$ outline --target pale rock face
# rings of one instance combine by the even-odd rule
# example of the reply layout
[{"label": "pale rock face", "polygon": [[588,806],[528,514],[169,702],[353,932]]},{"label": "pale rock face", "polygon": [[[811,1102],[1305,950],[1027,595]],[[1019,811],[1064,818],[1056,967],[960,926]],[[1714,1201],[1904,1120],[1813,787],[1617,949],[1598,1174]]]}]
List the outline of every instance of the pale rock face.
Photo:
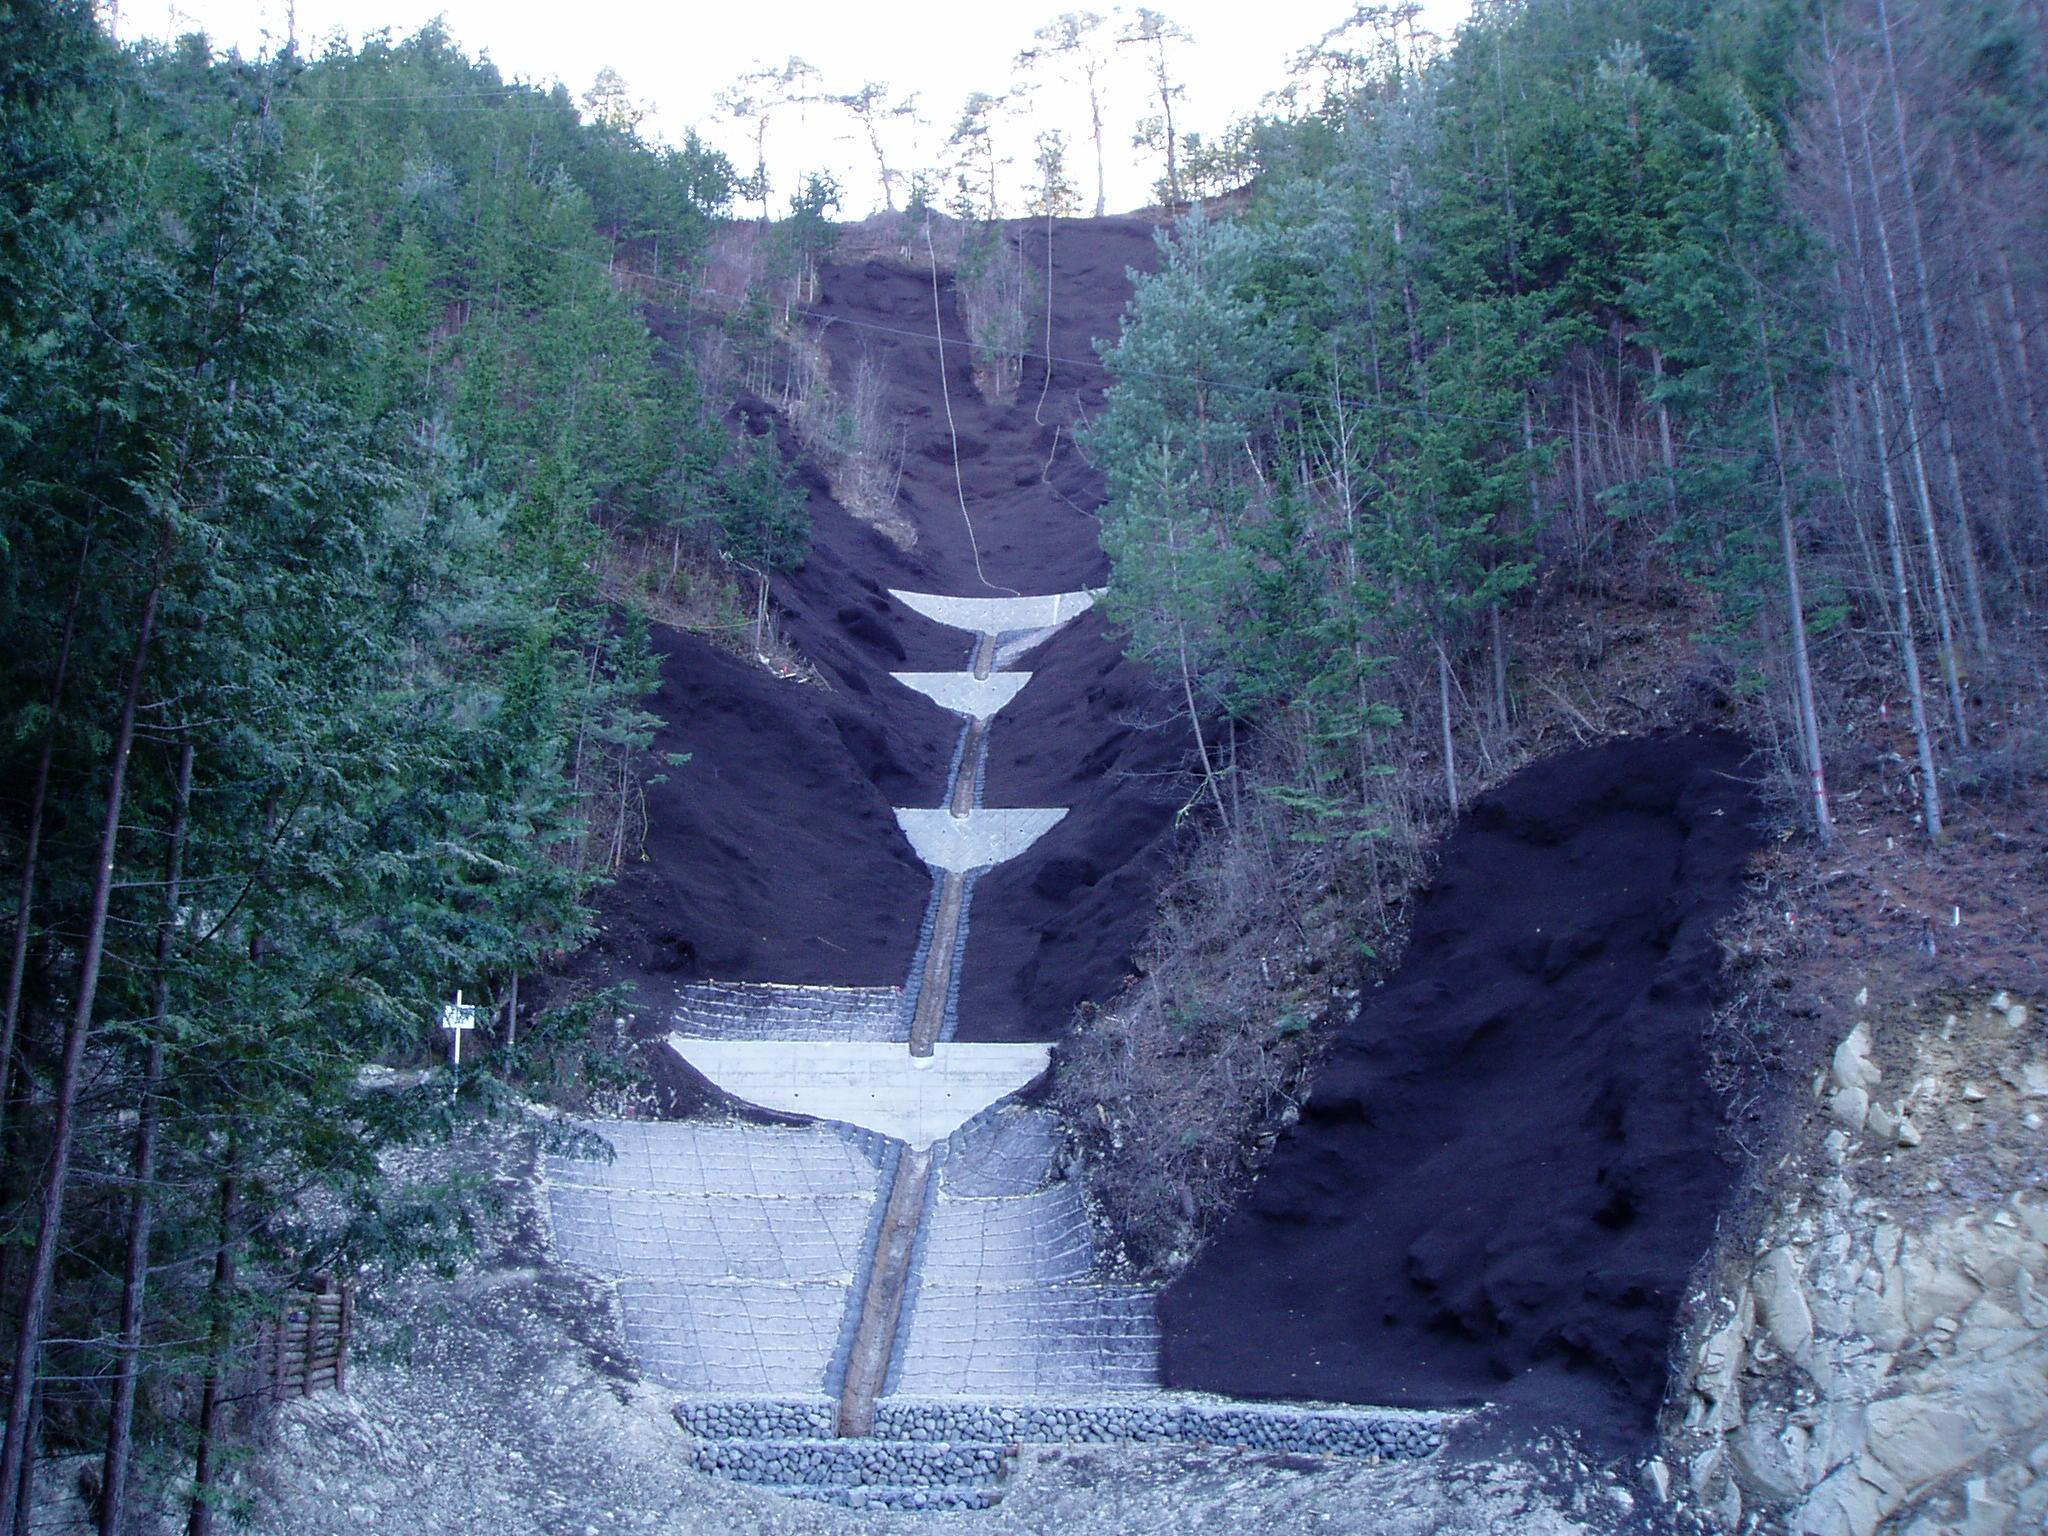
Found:
[{"label": "pale rock face", "polygon": [[1906,1321],[1915,1332],[1926,1331],[1938,1318],[1960,1313],[1978,1298],[1982,1288],[1970,1276],[1958,1270],[1946,1268],[1919,1243],[1910,1245],[1901,1258],[1900,1271],[1903,1282]]},{"label": "pale rock face", "polygon": [[[1666,1446],[1694,1489],[1695,1509],[1726,1531],[1780,1529],[1806,1536],[1951,1535],[2018,1536],[2048,1523],[2048,1193],[2027,1182],[2040,1148],[1997,1164],[1983,1161],[1986,1146],[2009,1148],[2030,1132],[2029,1086],[2048,1082],[2034,1042],[2012,1040],[2004,1020],[2018,1004],[2004,997],[1956,1016],[1947,1030],[1934,1015],[1916,1043],[1911,1091],[1901,1103],[1871,1103],[1880,1074],[1870,1057],[1870,1029],[1861,1023],[1836,1049],[1820,1084],[1824,1122],[1811,1130],[1814,1154],[1780,1215],[1765,1223],[1754,1264],[1735,1271],[1732,1316],[1693,1346],[1692,1407]],[[1986,1187],[1986,1167],[2016,1168],[2017,1185]],[[1969,1140],[1947,1128],[1962,1109],[1971,1115]]]},{"label": "pale rock face", "polygon": [[1758,1310],[1773,1344],[1793,1361],[1802,1360],[1810,1353],[1814,1321],[1801,1287],[1801,1277],[1798,1260],[1789,1247],[1782,1247],[1773,1250],[1759,1265],[1752,1282]]},{"label": "pale rock face", "polygon": [[1871,1059],[1871,1037],[1868,1024],[1860,1021],[1834,1052],[1831,1067],[1832,1076],[1837,1086],[1843,1088],[1857,1088],[1867,1091],[1881,1082],[1882,1074]]},{"label": "pale rock face", "polygon": [[1871,1455],[1907,1487],[1920,1485],[1972,1460],[1989,1447],[1989,1439],[1979,1422],[1959,1407],[1943,1406],[1921,1398],[1892,1398],[1873,1403],[1867,1411],[1868,1442]]},{"label": "pale rock face", "polygon": [[1862,1130],[1867,1122],[1870,1104],[1866,1090],[1858,1086],[1842,1086],[1832,1094],[1829,1101],[1830,1112],[1851,1129]]},{"label": "pale rock face", "polygon": [[1811,1448],[1811,1434],[1803,1427],[1789,1422],[1773,1430],[1769,1422],[1758,1418],[1745,1424],[1731,1437],[1731,1452],[1752,1483],[1770,1498],[1783,1500],[1797,1495],[1808,1486],[1807,1463]]}]

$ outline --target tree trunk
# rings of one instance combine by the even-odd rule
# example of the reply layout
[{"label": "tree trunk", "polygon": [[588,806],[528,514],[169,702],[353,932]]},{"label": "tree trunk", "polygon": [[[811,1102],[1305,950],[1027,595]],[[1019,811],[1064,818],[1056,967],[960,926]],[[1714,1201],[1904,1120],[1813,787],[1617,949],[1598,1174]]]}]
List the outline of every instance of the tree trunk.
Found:
[{"label": "tree trunk", "polygon": [[1172,92],[1165,62],[1163,39],[1159,44],[1158,79],[1166,143],[1167,173],[1170,208],[1177,210],[1183,200],[1178,165],[1177,138],[1172,109]]},{"label": "tree trunk", "polygon": [[1910,717],[1920,769],[1924,825],[1931,841],[1939,845],[1943,835],[1942,814],[1910,604],[1908,580],[1881,401],[1873,401],[1872,413],[1878,453],[1878,467],[1894,593],[1894,616],[1898,626],[1901,661],[1908,689]]},{"label": "tree trunk", "polygon": [[1823,847],[1833,843],[1834,832],[1828,800],[1809,653],[1796,539],[1793,530],[1791,499],[1784,464],[1783,435],[1774,382],[1770,372],[1769,340],[1762,321],[1761,298],[1758,294],[1758,322],[1767,406],[1778,495],[1778,524],[1785,572],[1795,677],[1796,708],[1802,737],[1817,837]]},{"label": "tree trunk", "polygon": [[2016,400],[2028,446],[2039,497],[2036,518],[2048,525],[2048,457],[2044,457],[2042,434],[2035,396],[2038,382],[2030,357],[2026,329],[2020,317],[2016,301],[2009,257],[2002,247],[1993,250],[1999,270],[2000,315],[2016,365],[2018,384]]},{"label": "tree trunk", "polygon": [[227,1170],[219,1185],[218,1245],[209,1297],[212,1313],[207,1370],[197,1413],[193,1489],[187,1521],[187,1536],[211,1536],[213,1514],[212,1490],[218,1471],[220,1422],[225,1400],[229,1346],[232,1338],[231,1301],[237,1275],[235,1230],[239,1219],[238,1147],[231,1145],[227,1153]]},{"label": "tree trunk", "polygon": [[1918,199],[1911,177],[1887,0],[1877,0],[1878,28],[1884,59],[1901,193],[1907,216],[1908,248],[1914,270],[1919,303],[1919,319],[1933,393],[1938,442],[1944,458],[1955,523],[1959,562],[1973,638],[1979,654],[1989,656],[1991,647],[1972,530],[1963,491],[1950,414],[1945,372],[1933,315],[1933,295],[1926,262]]},{"label": "tree trunk", "polygon": [[1231,818],[1221,795],[1216,773],[1203,730],[1198,703],[1192,682],[1192,670],[1184,623],[1176,623],[1178,667],[1185,699],[1207,790],[1218,812],[1221,824],[1228,830],[1231,826]]},{"label": "tree trunk", "polygon": [[1095,218],[1100,219],[1106,215],[1106,177],[1104,155],[1104,140],[1100,96],[1096,78],[1097,71],[1091,68],[1088,72],[1088,82],[1092,129],[1097,165],[1098,193],[1095,205]]},{"label": "tree trunk", "polygon": [[[1654,401],[1657,418],[1660,459],[1665,479],[1668,508],[1675,517],[1678,509],[1678,501],[1675,470],[1676,464],[1668,405],[1660,396]],[[1651,349],[1653,381],[1660,386],[1664,376],[1664,362],[1660,348]]]},{"label": "tree trunk", "polygon": [[1461,807],[1452,723],[1451,678],[1448,654],[1440,636],[1436,642],[1442,756],[1448,806],[1453,818],[1461,813]]},{"label": "tree trunk", "polygon": [[1054,220],[1051,201],[1048,196],[1046,217],[1045,311],[1043,370],[1041,393],[1034,411],[1034,424],[1043,425],[1043,407],[1048,396],[1053,368],[1053,260]]},{"label": "tree trunk", "polygon": [[1501,606],[1496,602],[1489,609],[1490,647],[1492,669],[1493,703],[1496,730],[1504,736],[1510,727],[1511,711],[1507,679],[1506,644]]},{"label": "tree trunk", "polygon": [[157,935],[150,1039],[147,1047],[131,1173],[133,1179],[124,1262],[119,1357],[103,1463],[99,1536],[117,1536],[122,1527],[140,1354],[153,1210],[152,1194],[160,1117],[159,1095],[163,1076],[170,1007],[170,975],[177,924],[194,755],[190,741],[181,748],[166,864],[164,908]]},{"label": "tree trunk", "polygon": [[1590,550],[1590,523],[1586,510],[1585,456],[1581,439],[1581,416],[1575,369],[1568,377],[1567,386],[1571,419],[1572,518],[1575,564],[1582,571]]},{"label": "tree trunk", "polygon": [[1888,225],[1875,172],[1874,157],[1867,120],[1860,124],[1865,171],[1873,202],[1873,212],[1884,275],[1907,443],[1923,537],[1927,545],[1943,667],[1958,745],[1966,749],[1970,745],[1969,726],[1964,710],[1951,609],[1925,463],[1911,362],[1906,350],[1902,309],[1899,299]]},{"label": "tree trunk", "polygon": [[14,1524],[6,1529],[9,1536],[32,1536],[29,1523],[33,1499],[36,1458],[32,1449],[38,1440],[45,1406],[45,1385],[38,1378],[28,1409],[26,1441],[31,1446],[31,1454],[24,1458],[18,1479],[12,1486],[15,1497]]},{"label": "tree trunk", "polygon": [[[30,1403],[39,1374],[40,1356],[58,1254],[82,1067],[105,950],[117,843],[138,707],[163,588],[161,559],[158,575],[145,600],[131,657],[110,765],[104,817],[97,849],[74,1007],[64,1040],[48,1137],[49,1151],[39,1194],[39,1220],[28,1280],[17,1327],[4,1442],[0,1442],[0,1531],[10,1531],[19,1520],[21,1472],[29,1451]],[[169,544],[168,524],[162,538]]]},{"label": "tree trunk", "polygon": [[[13,1055],[32,928],[32,908],[52,760],[91,541],[89,530],[81,543],[49,693],[49,717],[38,752],[24,842],[4,1009],[0,1009],[0,1090],[4,1087]],[[0,1091],[0,1129],[4,1129],[7,1108],[4,1091]]]},{"label": "tree trunk", "polygon": [[[1998,411],[2009,429],[2019,427],[2013,392],[2008,381],[2003,357],[1996,339],[1987,299],[1981,290],[1969,307],[1976,330],[1981,367],[1991,382]],[[2030,613],[2029,594],[2031,571],[2021,551],[2019,530],[2025,525],[2018,498],[2009,490],[2000,496],[2004,514],[1996,522],[1994,537],[2005,559],[2006,571],[2023,612]],[[2034,499],[2038,506],[2048,506],[2048,486],[2037,482]]]}]

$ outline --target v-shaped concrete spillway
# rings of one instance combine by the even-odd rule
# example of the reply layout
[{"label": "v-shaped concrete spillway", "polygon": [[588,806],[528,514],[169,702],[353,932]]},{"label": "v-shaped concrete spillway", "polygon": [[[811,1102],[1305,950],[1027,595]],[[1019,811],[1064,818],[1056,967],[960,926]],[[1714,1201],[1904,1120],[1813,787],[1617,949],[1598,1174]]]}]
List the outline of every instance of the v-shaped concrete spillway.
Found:
[{"label": "v-shaped concrete spillway", "polygon": [[1092,606],[1094,592],[986,598],[895,591],[892,596],[916,613],[976,636],[968,667],[953,673],[895,673],[896,678],[935,703],[967,718],[946,805],[895,808],[896,821],[915,852],[937,873],[931,938],[905,991],[913,1000],[904,1052],[851,1043],[835,1050],[816,1038],[724,1040],[672,1035],[671,1046],[695,1069],[731,1096],[762,1107],[832,1119],[921,1147],[950,1134],[975,1114],[1021,1088],[1044,1071],[1049,1051],[1043,1046],[939,1045],[950,1032],[951,995],[968,909],[967,876],[1019,856],[1066,815],[1065,808],[992,808],[979,805],[979,770],[990,719],[1029,682],[1031,674],[993,670],[1004,634],[1048,634]]},{"label": "v-shaped concrete spillway", "polygon": [[911,592],[892,588],[890,594],[898,602],[929,619],[979,636],[1057,628],[1088,610],[1100,594],[1091,590],[1036,596],[1013,595],[1006,597],[961,596]]},{"label": "v-shaped concrete spillway", "polygon": [[670,1045],[705,1076],[734,1097],[768,1109],[848,1124],[875,1132],[920,1151],[953,1134],[981,1111],[1030,1084],[1047,1069],[1048,1048],[1037,1044],[937,1044],[929,1056],[912,1055],[899,1044],[868,1042],[791,1042],[756,1040],[690,1040],[676,1035]]},{"label": "v-shaped concrete spillway", "polygon": [[896,820],[920,858],[938,870],[963,874],[1013,859],[1024,852],[1067,814],[1064,809],[996,809],[973,808],[961,815],[947,808],[929,809],[896,808]]},{"label": "v-shaped concrete spillway", "polygon": [[993,673],[983,678],[971,671],[953,672],[899,672],[891,675],[896,681],[930,699],[940,707],[985,723],[1014,699],[1030,679],[1030,673]]},{"label": "v-shaped concrete spillway", "polygon": [[[895,593],[911,611],[974,636],[960,671],[897,673],[907,691],[961,718],[960,748],[939,805],[896,808],[899,830],[934,875],[924,943],[901,989],[700,982],[679,993],[668,1043],[679,1058],[736,1101],[815,1122],[811,1130],[758,1127],[724,1132],[750,1171],[707,1159],[723,1143],[690,1125],[635,1131],[650,1160],[596,1186],[576,1162],[556,1159],[558,1238],[592,1265],[617,1272],[629,1330],[658,1369],[685,1390],[722,1390],[747,1369],[769,1391],[809,1379],[834,1399],[830,1423],[841,1434],[867,1434],[892,1382],[921,1393],[1130,1390],[1156,1382],[1156,1321],[1149,1293],[1099,1283],[1078,1191],[1053,1176],[1051,1119],[1041,1110],[997,1107],[1047,1071],[1048,1045],[956,1042],[957,982],[974,882],[982,872],[1022,854],[1066,816],[1066,808],[983,806],[980,775],[993,719],[1030,683],[1032,673],[1002,669],[1093,604],[1092,592],[1003,599]],[[690,1149],[667,1175],[658,1148],[671,1137]],[[872,1180],[849,1172],[848,1151],[873,1160]],[[648,1273],[667,1263],[681,1279],[664,1289]],[[849,1222],[866,1229],[857,1255],[847,1252]],[[681,1241],[708,1241],[712,1251],[677,1257]]]}]

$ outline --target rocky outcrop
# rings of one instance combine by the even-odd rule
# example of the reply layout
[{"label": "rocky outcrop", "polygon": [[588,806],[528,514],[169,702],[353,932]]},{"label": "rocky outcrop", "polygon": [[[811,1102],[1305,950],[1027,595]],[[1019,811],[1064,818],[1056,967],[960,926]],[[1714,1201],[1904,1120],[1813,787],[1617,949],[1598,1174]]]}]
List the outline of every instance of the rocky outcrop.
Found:
[{"label": "rocky outcrop", "polygon": [[1867,1013],[1840,1043],[1814,1084],[1815,1112],[1804,1151],[1779,1170],[1780,1202],[1742,1261],[1723,1256],[1721,1293],[1690,1349],[1684,1412],[1650,1481],[1667,1480],[1725,1529],[1777,1529],[1803,1536],[1868,1536],[1882,1529],[1918,1536],[2039,1530],[2048,1514],[2048,1136],[2048,1059],[2036,1010],[2003,992],[1960,1009]]}]

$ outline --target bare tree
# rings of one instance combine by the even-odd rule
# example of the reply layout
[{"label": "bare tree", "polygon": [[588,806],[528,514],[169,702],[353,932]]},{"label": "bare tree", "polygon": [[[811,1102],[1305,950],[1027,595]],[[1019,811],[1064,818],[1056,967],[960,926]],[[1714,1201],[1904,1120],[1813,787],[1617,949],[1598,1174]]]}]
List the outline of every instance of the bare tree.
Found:
[{"label": "bare tree", "polygon": [[754,144],[755,160],[754,170],[742,181],[738,191],[758,201],[762,224],[769,222],[771,188],[765,153],[766,139],[773,116],[789,107],[820,99],[815,91],[820,72],[801,58],[792,54],[780,68],[761,67],[742,75],[735,84],[716,94],[713,101],[720,113],[736,123],[748,123]]},{"label": "bare tree", "polygon": [[1091,11],[1066,12],[1034,33],[1034,46],[1019,53],[1016,64],[1023,71],[1054,63],[1067,72],[1069,78],[1086,91],[1090,119],[1090,132],[1094,147],[1097,188],[1093,215],[1099,219],[1106,214],[1106,181],[1102,103],[1102,80],[1110,59],[1102,33],[1105,18]]},{"label": "bare tree", "polygon": [[1163,148],[1166,164],[1165,184],[1170,205],[1178,206],[1184,199],[1179,166],[1179,143],[1174,118],[1174,103],[1185,95],[1185,87],[1176,80],[1167,51],[1170,45],[1192,43],[1193,35],[1172,19],[1147,7],[1139,7],[1119,38],[1120,43],[1137,46],[1146,57],[1146,68],[1160,107],[1157,135],[1151,132],[1148,124],[1142,124],[1133,142],[1139,147]]},{"label": "bare tree", "polygon": [[992,221],[1001,217],[1000,172],[1011,162],[1000,153],[995,126],[1009,98],[980,91],[970,92],[947,142],[955,157],[953,168],[957,187],[956,210],[963,217],[979,216]]},{"label": "bare tree", "polygon": [[581,104],[591,122],[630,137],[635,135],[645,116],[645,106],[633,96],[625,80],[616,69],[608,65],[600,70],[591,88],[581,97]]},{"label": "bare tree", "polygon": [[826,99],[849,112],[858,123],[875,162],[887,212],[897,212],[895,189],[904,179],[903,174],[891,165],[884,137],[885,125],[894,120],[916,120],[916,93],[892,99],[888,82],[868,81],[852,92],[831,96]]}]

